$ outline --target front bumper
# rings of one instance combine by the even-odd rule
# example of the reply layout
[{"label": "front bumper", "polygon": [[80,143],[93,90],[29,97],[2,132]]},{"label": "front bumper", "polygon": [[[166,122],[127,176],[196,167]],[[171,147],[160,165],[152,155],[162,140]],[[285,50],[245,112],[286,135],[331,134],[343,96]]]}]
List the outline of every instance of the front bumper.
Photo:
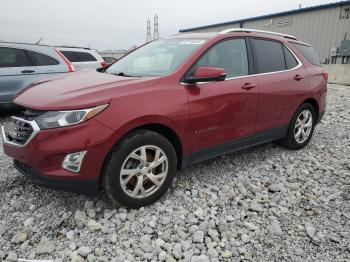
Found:
[{"label": "front bumper", "polygon": [[91,196],[97,195],[99,191],[99,180],[97,179],[78,181],[73,181],[75,180],[70,181],[59,179],[55,179],[42,176],[29,166],[14,159],[13,163],[15,168],[22,174],[30,179],[33,183],[55,189],[71,192],[79,193]]},{"label": "front bumper", "polygon": [[[111,147],[111,138],[113,134],[113,130],[97,121],[93,119],[87,121],[78,125],[61,128],[41,130],[36,133],[25,146],[20,146],[6,142],[6,136],[3,128],[3,135],[4,141],[3,146],[5,154],[13,158],[15,168],[23,174],[29,177],[35,182],[47,186],[62,190],[71,191],[90,195],[95,194],[99,191],[99,180],[105,159]],[[87,150],[79,173],[73,173],[62,168],[62,161],[67,154]]]}]

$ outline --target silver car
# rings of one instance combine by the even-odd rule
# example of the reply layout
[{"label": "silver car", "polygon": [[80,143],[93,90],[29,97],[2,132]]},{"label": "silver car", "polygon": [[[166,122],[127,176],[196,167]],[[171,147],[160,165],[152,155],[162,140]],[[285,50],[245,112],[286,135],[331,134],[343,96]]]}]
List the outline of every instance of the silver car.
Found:
[{"label": "silver car", "polygon": [[53,47],[42,45],[18,43],[0,42],[0,107],[8,107],[12,105],[12,102],[16,94],[24,88],[37,81],[55,74],[67,73],[75,71],[73,67],[66,57],[59,51]]}]

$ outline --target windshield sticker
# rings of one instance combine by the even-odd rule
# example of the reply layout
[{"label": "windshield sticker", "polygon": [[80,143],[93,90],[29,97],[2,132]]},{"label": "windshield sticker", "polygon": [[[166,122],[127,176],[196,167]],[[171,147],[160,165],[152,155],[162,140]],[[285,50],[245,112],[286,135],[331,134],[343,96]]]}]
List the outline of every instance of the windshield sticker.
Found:
[{"label": "windshield sticker", "polygon": [[182,41],[178,44],[181,45],[200,45],[204,43],[206,41],[204,40],[186,40]]}]

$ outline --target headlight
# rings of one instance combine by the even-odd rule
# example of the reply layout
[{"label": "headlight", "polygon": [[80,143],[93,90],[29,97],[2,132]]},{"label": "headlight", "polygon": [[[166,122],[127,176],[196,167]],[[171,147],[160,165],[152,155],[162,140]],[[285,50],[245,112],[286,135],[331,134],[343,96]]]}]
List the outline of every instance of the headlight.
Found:
[{"label": "headlight", "polygon": [[48,111],[43,114],[39,116],[35,119],[38,125],[41,129],[45,129],[63,127],[77,124],[85,121],[95,116],[107,108],[108,104],[99,106],[92,108],[76,110],[68,111]]}]

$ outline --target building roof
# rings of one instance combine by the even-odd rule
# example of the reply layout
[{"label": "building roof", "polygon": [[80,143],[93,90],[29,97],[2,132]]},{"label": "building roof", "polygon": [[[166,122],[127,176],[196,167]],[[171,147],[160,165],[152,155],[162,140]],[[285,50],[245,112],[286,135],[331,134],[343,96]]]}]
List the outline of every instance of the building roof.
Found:
[{"label": "building roof", "polygon": [[200,29],[204,29],[216,26],[222,26],[239,23],[263,19],[286,15],[294,14],[312,11],[324,9],[333,7],[342,6],[350,4],[350,0],[345,0],[347,1],[342,1],[331,3],[315,6],[296,9],[291,10],[282,12],[265,15],[248,18],[220,23],[212,24],[184,29],[180,29],[179,32],[182,33]]}]

